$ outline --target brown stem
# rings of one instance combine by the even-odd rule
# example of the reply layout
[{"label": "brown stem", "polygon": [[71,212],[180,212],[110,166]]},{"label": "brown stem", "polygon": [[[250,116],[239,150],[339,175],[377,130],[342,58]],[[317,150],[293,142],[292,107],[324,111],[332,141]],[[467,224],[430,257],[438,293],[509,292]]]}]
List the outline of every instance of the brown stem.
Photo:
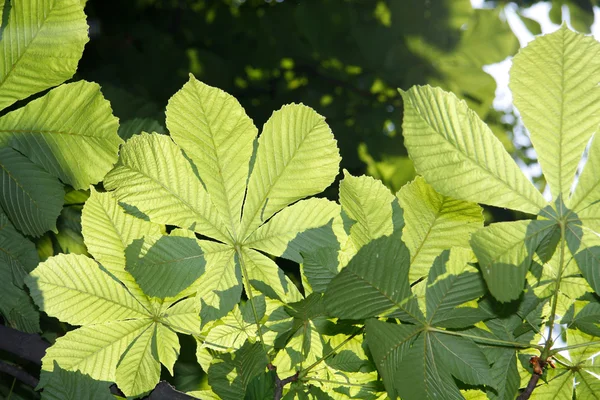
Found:
[{"label": "brown stem", "polygon": [[535,365],[534,367],[534,371],[529,381],[527,386],[517,399],[518,400],[528,400],[533,392],[541,376],[546,365],[546,362],[540,359],[538,361],[542,373],[535,372]]},{"label": "brown stem", "polygon": [[274,400],[280,400],[283,396],[283,389],[285,385],[292,382],[296,382],[299,376],[299,372],[296,372],[295,374],[284,379],[280,379],[276,372],[277,367],[269,363],[266,367],[271,371],[275,371],[275,383]]}]

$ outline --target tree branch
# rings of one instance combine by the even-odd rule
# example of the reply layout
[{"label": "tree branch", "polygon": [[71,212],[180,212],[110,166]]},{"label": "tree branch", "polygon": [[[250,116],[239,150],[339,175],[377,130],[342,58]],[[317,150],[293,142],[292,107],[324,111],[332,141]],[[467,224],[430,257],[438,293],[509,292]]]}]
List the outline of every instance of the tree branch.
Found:
[{"label": "tree branch", "polygon": [[39,382],[39,380],[30,374],[19,366],[14,364],[10,364],[1,360],[0,361],[0,371],[10,375],[19,380],[27,385],[35,388]]},{"label": "tree branch", "polygon": [[41,360],[50,344],[45,341],[37,334],[31,334],[22,332],[5,326],[0,324],[0,350],[4,350],[21,358],[39,365],[41,365]]},{"label": "tree branch", "polygon": [[270,363],[267,366],[268,369],[275,372],[275,381],[274,400],[280,400],[283,396],[283,387],[289,383],[297,381],[299,377],[299,372],[296,372],[295,374],[284,379],[280,379],[276,372],[277,367]]}]

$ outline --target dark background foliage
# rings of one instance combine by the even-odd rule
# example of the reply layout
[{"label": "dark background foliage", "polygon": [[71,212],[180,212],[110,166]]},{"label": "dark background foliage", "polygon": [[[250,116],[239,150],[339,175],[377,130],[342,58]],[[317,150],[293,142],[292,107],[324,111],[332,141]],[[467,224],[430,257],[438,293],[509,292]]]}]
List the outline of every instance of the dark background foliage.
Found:
[{"label": "dark background foliage", "polygon": [[[339,143],[343,158],[342,167],[356,175],[366,173],[382,179],[394,192],[415,175],[412,164],[406,155],[401,133],[402,103],[396,88],[405,89],[418,84],[432,84],[453,92],[463,99],[486,121],[512,154],[527,163],[534,162],[523,148],[514,148],[511,137],[514,121],[492,107],[496,86],[494,79],[481,68],[485,65],[496,63],[516,53],[520,45],[502,14],[506,1],[485,2],[485,9],[473,9],[470,0],[201,0],[140,0],[105,2],[91,0],[86,4],[91,38],[80,64],[78,77],[99,82],[123,125],[121,132],[125,138],[138,129],[164,131],[164,109],[170,96],[181,87],[191,73],[204,82],[222,89],[235,96],[260,128],[273,111],[290,102],[301,102],[310,106],[326,117]],[[560,23],[562,6],[567,4],[573,27],[588,32],[593,21],[593,0],[553,0],[550,15],[553,22]],[[520,15],[527,28],[534,34],[541,33],[537,22]],[[500,210],[493,210],[487,219],[504,220],[514,218]],[[518,1],[518,12],[538,1]],[[335,197],[335,188],[328,195]]]}]

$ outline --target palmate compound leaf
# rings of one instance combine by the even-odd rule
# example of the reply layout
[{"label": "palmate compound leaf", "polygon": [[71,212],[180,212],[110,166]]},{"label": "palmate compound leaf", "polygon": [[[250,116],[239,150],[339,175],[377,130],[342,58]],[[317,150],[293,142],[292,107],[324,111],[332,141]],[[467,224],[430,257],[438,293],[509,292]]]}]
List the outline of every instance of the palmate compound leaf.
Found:
[{"label": "palmate compound leaf", "polygon": [[510,73],[510,84],[515,104],[528,130],[544,174],[554,197],[562,196],[568,198],[580,159],[589,140],[600,122],[599,104],[600,92],[598,85],[600,78],[600,44],[595,38],[575,33],[564,24],[561,28],[553,33],[539,38],[533,41],[515,56]]},{"label": "palmate compound leaf", "polygon": [[0,147],[12,147],[29,158],[33,162],[76,189],[87,189],[90,184],[99,182],[112,167],[117,159],[118,148],[122,141],[117,135],[118,119],[112,115],[110,104],[103,96],[98,84],[81,81],[62,85],[50,91],[45,95],[30,102],[25,106],[9,113],[0,118]]},{"label": "palmate compound leaf", "polygon": [[39,265],[26,280],[35,302],[45,312],[71,324],[83,326],[58,339],[47,351],[42,363],[41,385],[45,385],[51,377],[55,361],[62,369],[89,374],[93,379],[116,382],[127,396],[138,396],[153,389],[159,380],[160,362],[172,371],[174,360],[180,348],[172,330],[188,333],[199,333],[199,321],[193,299],[184,300],[171,307],[169,303],[148,309],[144,304],[152,303],[152,299],[147,298],[142,302],[92,259],[78,255],[61,255],[50,258]]},{"label": "palmate compound leaf", "polygon": [[[293,104],[276,111],[266,124],[259,139],[254,162],[250,167],[256,130],[237,101],[224,92],[206,85],[192,78],[171,100],[167,110],[167,124],[178,146],[165,136],[144,134],[133,137],[123,146],[117,167],[106,176],[105,185],[124,204],[134,207],[153,221],[187,228],[219,241],[217,245],[230,249],[212,260],[207,259],[204,283],[218,285],[214,287],[204,286],[201,290],[211,296],[200,296],[202,314],[213,318],[224,315],[239,299],[239,278],[242,274],[246,291],[258,290],[271,297],[288,301],[301,300],[299,291],[270,258],[253,249],[299,261],[299,252],[322,238],[332,242],[331,229],[317,229],[330,223],[339,209],[334,203],[315,199],[301,201],[285,210],[286,205],[324,190],[338,173],[339,153],[331,132],[322,117],[306,106]],[[182,148],[195,165],[181,153]],[[221,279],[213,278],[220,272]],[[245,192],[245,204],[241,204]]]},{"label": "palmate compound leaf", "polygon": [[540,193],[523,174],[517,165],[491,131],[467,105],[453,94],[428,86],[416,86],[403,93],[404,105],[403,133],[406,146],[417,170],[438,193],[458,199],[501,207],[509,208],[535,214],[547,204]]},{"label": "palmate compound leaf", "polygon": [[64,192],[62,185],[57,179],[16,151],[10,148],[0,148],[0,205],[15,227],[25,234],[38,237],[50,229],[56,231],[56,220],[62,209]]},{"label": "palmate compound leaf", "polygon": [[[0,97],[0,111],[17,101],[61,83],[72,77],[76,70],[78,62],[82,55],[84,46],[88,40],[86,17],[80,0],[29,1],[25,0],[12,0],[10,4],[10,13],[7,17],[6,25],[2,27],[2,35],[0,39]],[[4,9],[4,2],[2,0],[0,14]]]},{"label": "palmate compound leaf", "polygon": [[[142,237],[151,236],[156,237],[161,231],[161,226],[127,215],[110,193],[99,193],[92,189],[91,195],[83,210],[82,223],[86,243],[91,253],[101,262],[102,266],[85,256],[65,255],[50,258],[39,266],[28,279],[28,286],[41,309],[70,323],[85,325],[60,337],[48,351],[43,361],[42,384],[47,381],[55,361],[65,370],[78,370],[97,380],[117,381],[128,396],[136,396],[151,390],[158,381],[159,362],[171,371],[179,350],[179,344],[174,331],[190,334],[200,334],[200,324],[196,300],[191,298],[178,301],[181,297],[195,293],[194,284],[188,293],[183,292],[177,297],[162,299],[151,298],[144,294],[130,274],[125,269],[125,250],[127,245]],[[127,356],[122,356],[128,348]]]},{"label": "palmate compound leaf", "polygon": [[[364,246],[343,270],[331,282],[324,298],[325,304],[330,314],[343,318],[359,319],[371,317],[394,317],[413,324],[396,325],[374,320],[367,320],[367,342],[390,397],[394,398],[398,395],[407,399],[462,398],[452,376],[468,384],[495,386],[489,375],[490,369],[484,354],[474,342],[467,338],[449,336],[439,329],[433,333],[428,327],[467,327],[489,316],[477,308],[460,306],[481,296],[485,292],[483,283],[476,269],[467,265],[472,258],[468,249],[457,248],[442,253],[435,261],[428,278],[426,293],[427,313],[422,315],[410,290],[407,279],[409,263],[408,251],[401,241],[397,233],[389,237],[380,238]],[[465,313],[455,313],[463,307]],[[399,276],[398,280],[389,278]]]}]

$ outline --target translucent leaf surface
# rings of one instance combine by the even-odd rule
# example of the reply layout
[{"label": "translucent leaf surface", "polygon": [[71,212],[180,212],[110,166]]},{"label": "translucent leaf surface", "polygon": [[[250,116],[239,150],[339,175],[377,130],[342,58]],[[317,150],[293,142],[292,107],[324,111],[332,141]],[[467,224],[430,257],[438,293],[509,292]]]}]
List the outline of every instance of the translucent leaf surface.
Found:
[{"label": "translucent leaf surface", "polygon": [[156,329],[153,346],[156,349],[158,360],[165,366],[172,376],[174,376],[174,365],[180,353],[180,346],[178,337],[176,333],[168,327],[161,324],[156,325]]},{"label": "translucent leaf surface", "polygon": [[[243,249],[241,259],[245,266],[250,284],[262,293],[272,298],[281,300],[287,302],[299,301],[303,298],[298,289],[292,281],[283,272],[272,259],[252,249]],[[250,289],[246,287],[246,292]]]},{"label": "translucent leaf surface", "polygon": [[96,324],[112,321],[149,317],[149,311],[142,306],[125,288],[101,270],[100,266],[93,260],[85,256],[61,254],[50,258],[38,266],[30,275],[26,281],[35,302],[45,312],[73,325]]},{"label": "translucent leaf surface", "polygon": [[469,247],[469,240],[472,233],[483,226],[483,219],[481,207],[476,204],[460,200],[456,200],[439,194],[421,177],[417,177],[414,181],[404,186],[397,195],[403,209],[405,224],[403,232],[403,239],[411,253],[411,267],[409,278],[411,282],[427,275],[434,260],[443,250],[453,247]]},{"label": "translucent leaf surface", "polygon": [[[82,4],[79,0],[31,1],[11,1],[10,13],[6,25],[2,27],[2,35],[0,42],[0,110],[33,94],[59,84],[72,77],[75,72],[84,47],[88,40],[88,28]],[[3,0],[0,9],[0,18],[4,7]]]},{"label": "translucent leaf surface", "polygon": [[242,206],[253,148],[252,144],[258,133],[252,121],[235,98],[221,90],[207,85],[190,76],[189,81],[170,99],[166,113],[166,123],[173,139],[193,161],[203,182],[215,205],[221,214],[224,222],[235,236],[239,228]]},{"label": "translucent leaf surface", "polygon": [[339,152],[331,131],[322,117],[309,107],[303,105],[291,104],[283,107],[274,113],[264,126],[259,138],[256,158],[248,184],[247,195],[243,210],[242,226],[246,236],[254,231],[259,225],[281,209],[297,200],[319,193],[332,183],[338,172],[340,159]]},{"label": "translucent leaf surface", "polygon": [[189,162],[168,136],[146,133],[132,137],[122,148],[119,161],[116,167],[106,176],[104,184],[107,189],[113,190],[116,197],[125,204],[135,207],[156,223],[175,225],[193,230],[226,242],[230,240],[225,227],[208,194],[195,174]]},{"label": "translucent leaf surface", "polygon": [[320,247],[337,246],[338,242],[332,228],[333,218],[340,214],[340,206],[330,200],[314,198],[300,201],[276,214],[273,218],[256,230],[245,242],[246,246],[301,263],[303,259],[301,253]]},{"label": "translucent leaf surface", "polygon": [[393,203],[395,199],[388,189],[379,181],[367,176],[354,177],[344,170],[344,179],[340,182],[339,199],[344,211],[350,218],[356,222],[350,229],[350,235],[357,249],[371,241],[385,235],[390,235],[394,231],[393,220]]},{"label": "translucent leaf surface", "polygon": [[228,246],[212,242],[212,243],[203,242],[201,246],[205,253],[206,261],[206,272],[201,276],[198,288],[198,297],[200,304],[200,314],[204,323],[220,318],[229,312],[239,300],[242,290],[241,282],[242,278],[239,263],[236,263],[236,257],[235,250]]},{"label": "translucent leaf surface", "polygon": [[87,249],[102,266],[124,283],[133,295],[147,307],[150,307],[147,298],[133,278],[125,269],[125,249],[133,240],[148,236],[155,236],[160,234],[160,226],[156,224],[134,217],[126,213],[124,209],[118,205],[117,200],[109,193],[99,193],[92,189],[90,197],[86,202],[82,212],[82,231]]},{"label": "translucent leaf surface", "polygon": [[440,89],[425,86],[412,88],[402,94],[404,101],[403,133],[406,146],[418,172],[440,193],[454,198],[501,207],[509,208],[535,214],[547,203],[539,192],[523,174],[517,165],[491,131],[467,105],[464,101],[459,101],[454,94],[445,92]]},{"label": "translucent leaf surface", "polygon": [[48,230],[56,230],[56,220],[62,209],[64,192],[62,185],[57,179],[16,151],[10,148],[0,148],[0,205],[8,216],[15,227],[27,235],[40,236]]},{"label": "translucent leaf surface", "polygon": [[142,320],[117,321],[91,326],[85,326],[70,332],[56,340],[55,344],[48,349],[45,356],[42,360],[42,369],[41,384],[48,379],[49,374],[44,374],[44,371],[49,372],[53,371],[53,362],[56,361],[64,370],[78,370],[83,373],[88,374],[94,379],[114,382],[117,364],[121,355],[133,340],[149,327],[151,319]]},{"label": "translucent leaf surface", "polygon": [[25,106],[0,118],[0,146],[11,146],[53,175],[77,189],[87,189],[90,184],[99,182],[113,166],[117,159],[118,148],[122,141],[117,135],[118,119],[113,116],[110,104],[103,96],[98,84],[82,81],[59,86],[41,97],[30,102]]},{"label": "translucent leaf surface", "polygon": [[510,84],[515,104],[529,132],[544,174],[554,197],[562,196],[568,198],[579,161],[588,142],[600,122],[600,91],[597,86],[600,79],[600,44],[595,38],[575,33],[564,24],[557,32],[541,37],[530,43],[515,56],[510,73]]},{"label": "translucent leaf surface", "polygon": [[126,396],[138,396],[152,390],[158,382],[160,377],[160,363],[158,362],[156,349],[153,350],[153,342],[156,325],[151,325],[131,343],[122,357],[116,370],[116,383]]},{"label": "translucent leaf surface", "polygon": [[578,180],[578,183],[572,196],[567,202],[567,206],[577,213],[580,219],[599,219],[597,207],[592,206],[600,197],[600,135],[595,135],[592,141],[585,166]]}]

